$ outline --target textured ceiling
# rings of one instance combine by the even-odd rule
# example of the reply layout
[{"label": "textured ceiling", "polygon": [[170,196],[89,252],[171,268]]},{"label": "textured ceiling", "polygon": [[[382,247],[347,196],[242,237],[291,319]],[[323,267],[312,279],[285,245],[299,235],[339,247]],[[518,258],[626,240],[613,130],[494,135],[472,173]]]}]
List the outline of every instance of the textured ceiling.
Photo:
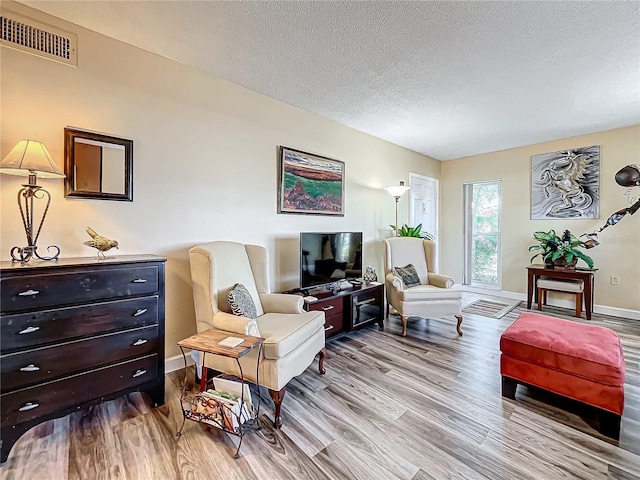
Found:
[{"label": "textured ceiling", "polygon": [[25,4],[106,35],[194,67],[279,100],[432,157],[445,160],[640,123],[640,1],[473,2],[340,2],[86,1],[20,1]]}]

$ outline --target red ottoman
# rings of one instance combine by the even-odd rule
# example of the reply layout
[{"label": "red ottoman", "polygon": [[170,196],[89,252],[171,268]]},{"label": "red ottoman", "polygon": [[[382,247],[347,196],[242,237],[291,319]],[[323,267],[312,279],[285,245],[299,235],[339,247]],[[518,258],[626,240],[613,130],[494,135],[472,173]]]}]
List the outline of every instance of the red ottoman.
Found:
[{"label": "red ottoman", "polygon": [[518,383],[532,385],[599,408],[600,432],[615,439],[619,439],[620,421],[624,406],[624,391],[625,369],[623,351],[618,334],[607,328],[570,321],[525,311],[502,335],[500,341],[500,369],[502,377],[502,396],[514,399]]}]

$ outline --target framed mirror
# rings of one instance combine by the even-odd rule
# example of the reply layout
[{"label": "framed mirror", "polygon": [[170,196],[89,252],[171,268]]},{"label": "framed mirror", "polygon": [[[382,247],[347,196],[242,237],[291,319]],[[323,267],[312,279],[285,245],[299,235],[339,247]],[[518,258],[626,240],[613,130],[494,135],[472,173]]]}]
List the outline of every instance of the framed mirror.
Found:
[{"label": "framed mirror", "polygon": [[133,141],[106,135],[70,128],[65,128],[65,197],[78,197],[94,199],[126,201],[133,201],[132,183],[133,179]]}]

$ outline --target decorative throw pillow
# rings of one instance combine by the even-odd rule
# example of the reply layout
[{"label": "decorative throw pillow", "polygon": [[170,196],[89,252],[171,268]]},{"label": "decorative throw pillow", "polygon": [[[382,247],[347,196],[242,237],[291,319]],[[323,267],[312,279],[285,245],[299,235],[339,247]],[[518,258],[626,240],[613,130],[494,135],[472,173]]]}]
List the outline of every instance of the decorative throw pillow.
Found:
[{"label": "decorative throw pillow", "polygon": [[400,277],[404,283],[405,287],[410,287],[420,285],[420,280],[418,276],[417,272],[415,268],[411,263],[403,267],[394,267],[394,274]]},{"label": "decorative throw pillow", "polygon": [[257,315],[256,307],[250,294],[244,285],[240,284],[237,284],[228,294],[228,300],[232,311],[234,315],[246,317],[256,321]]}]

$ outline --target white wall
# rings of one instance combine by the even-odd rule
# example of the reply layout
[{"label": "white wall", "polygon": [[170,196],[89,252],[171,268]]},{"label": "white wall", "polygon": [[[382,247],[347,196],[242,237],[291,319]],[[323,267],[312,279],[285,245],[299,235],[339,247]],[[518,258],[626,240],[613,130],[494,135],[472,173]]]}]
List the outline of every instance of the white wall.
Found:
[{"label": "white wall", "polygon": [[[604,224],[612,213],[630,205],[625,195],[625,189],[616,184],[614,177],[617,171],[628,164],[640,163],[640,126],[634,126],[465,158],[442,163],[441,186],[442,214],[441,218],[442,244],[449,247],[441,249],[441,269],[461,281],[463,264],[462,249],[462,184],[468,182],[502,178],[502,288],[509,292],[526,293],[526,268],[532,255],[527,248],[536,243],[532,237],[534,231],[554,229],[558,232],[568,229],[576,235],[592,232]],[[530,200],[531,155],[540,154],[599,144],[601,148],[600,219],[530,220]],[[597,270],[595,277],[595,304],[620,309],[640,311],[640,212],[632,216],[627,215],[617,225],[609,227],[599,235],[600,245],[585,252],[594,259]],[[619,276],[620,285],[611,285],[610,275]]]},{"label": "white wall", "polygon": [[[1,51],[1,154],[3,158],[22,137],[43,141],[61,168],[64,160],[63,130],[66,125],[134,140],[134,203],[64,198],[63,180],[38,180],[52,195],[51,209],[38,244],[41,248],[52,243],[60,246],[65,257],[92,256],[95,251],[81,244],[89,238],[84,230],[88,226],[120,243],[115,255],[153,253],[167,257],[167,356],[178,354],[176,341],[195,332],[187,249],[199,243],[214,240],[230,240],[265,245],[270,252],[272,290],[280,290],[298,286],[299,231],[364,231],[363,265],[373,264],[382,272],[381,239],[389,235],[388,225],[394,221],[394,201],[381,187],[408,181],[410,170],[437,179],[440,175],[440,162],[348,128],[158,56],[70,24],[12,2],[3,2],[3,7],[78,34],[78,68],[74,68],[4,47]],[[346,200],[344,217],[281,215],[276,214],[278,144],[342,160],[346,165]],[[0,259],[8,260],[11,247],[26,243],[14,196],[25,178],[1,175]],[[400,223],[408,221],[407,194],[400,202]]]}]

